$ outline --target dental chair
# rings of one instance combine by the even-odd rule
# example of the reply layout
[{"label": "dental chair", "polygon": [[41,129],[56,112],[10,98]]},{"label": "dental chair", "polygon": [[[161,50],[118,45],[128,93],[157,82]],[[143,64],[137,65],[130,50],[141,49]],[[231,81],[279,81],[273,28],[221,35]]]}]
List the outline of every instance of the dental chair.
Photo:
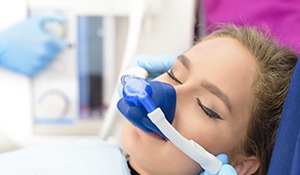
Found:
[{"label": "dental chair", "polygon": [[290,85],[285,102],[283,110],[282,117],[280,122],[278,131],[272,156],[268,172],[268,175],[300,175],[300,61],[298,60]]},{"label": "dental chair", "polygon": [[[116,146],[104,144],[102,140],[98,139],[79,139],[50,145],[31,147],[0,155],[0,174],[29,175],[46,175],[51,174],[62,175],[73,174],[71,175],[90,174],[110,174],[112,169],[117,174],[126,174],[127,165],[121,150]],[[268,175],[300,175],[300,61],[298,61],[292,78],[285,102],[283,110],[282,118],[280,122],[275,144],[268,172]]]}]

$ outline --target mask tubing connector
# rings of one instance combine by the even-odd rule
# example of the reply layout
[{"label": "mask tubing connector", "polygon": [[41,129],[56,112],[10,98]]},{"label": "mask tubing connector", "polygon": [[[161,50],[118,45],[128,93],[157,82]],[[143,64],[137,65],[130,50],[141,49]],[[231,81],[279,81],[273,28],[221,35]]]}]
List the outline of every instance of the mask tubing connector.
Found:
[{"label": "mask tubing connector", "polygon": [[149,113],[153,112],[156,108],[153,102],[149,96],[148,97],[148,94],[146,98],[141,98],[139,99],[142,104],[147,111]]},{"label": "mask tubing connector", "polygon": [[160,108],[157,108],[157,109],[150,113],[147,114],[150,119],[159,129],[166,137],[182,151],[199,164],[200,164],[200,166],[211,174],[217,174],[222,166],[222,162],[213,155],[207,151],[201,146],[192,140],[188,140],[183,137],[166,119],[163,113]]}]

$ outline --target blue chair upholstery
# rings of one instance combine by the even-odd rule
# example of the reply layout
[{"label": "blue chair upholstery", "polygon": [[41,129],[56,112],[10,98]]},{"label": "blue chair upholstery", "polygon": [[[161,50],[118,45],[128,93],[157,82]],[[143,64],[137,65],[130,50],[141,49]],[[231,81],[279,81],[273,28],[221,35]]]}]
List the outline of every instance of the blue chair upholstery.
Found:
[{"label": "blue chair upholstery", "polygon": [[268,175],[300,175],[300,61],[298,60],[291,82],[287,95],[284,106],[281,120],[280,122],[275,144],[270,164],[268,172]]}]

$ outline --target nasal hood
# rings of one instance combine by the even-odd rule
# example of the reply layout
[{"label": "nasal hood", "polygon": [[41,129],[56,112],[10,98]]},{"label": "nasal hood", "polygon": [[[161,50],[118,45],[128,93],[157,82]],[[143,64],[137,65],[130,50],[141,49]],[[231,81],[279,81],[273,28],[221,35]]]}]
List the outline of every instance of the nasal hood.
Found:
[{"label": "nasal hood", "polygon": [[[162,110],[166,118],[169,123],[172,123],[174,118],[176,106],[176,92],[173,86],[169,84],[157,81],[151,81],[150,85],[152,89],[152,93],[151,98],[154,104]],[[126,101],[124,97],[119,100],[117,106],[119,110],[132,124],[146,132],[151,133],[156,133],[163,137],[167,139],[163,134],[157,127],[156,125],[151,122],[147,115],[148,113],[144,107],[142,106],[138,106],[132,105],[132,103]]]}]

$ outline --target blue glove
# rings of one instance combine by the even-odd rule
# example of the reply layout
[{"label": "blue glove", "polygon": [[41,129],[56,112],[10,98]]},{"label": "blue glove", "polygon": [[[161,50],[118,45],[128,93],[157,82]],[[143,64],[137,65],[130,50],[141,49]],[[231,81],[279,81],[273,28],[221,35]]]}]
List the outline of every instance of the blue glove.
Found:
[{"label": "blue glove", "polygon": [[158,76],[167,71],[171,68],[177,57],[176,56],[164,55],[140,55],[135,58],[137,61],[138,66],[142,67],[143,68],[149,72],[147,73],[150,73],[151,78],[156,78],[154,77]]},{"label": "blue glove", "polygon": [[66,47],[66,44],[63,39],[50,32],[48,32],[44,29],[46,22],[54,22],[65,23],[65,18],[62,14],[56,13],[51,14],[31,17],[25,21],[1,33],[0,34],[0,65],[15,72],[23,74],[29,76],[34,76],[46,67],[55,57],[62,49]]},{"label": "blue glove", "polygon": [[[228,156],[227,158],[226,154],[220,154],[216,157],[220,160],[221,160],[222,164],[223,164],[218,174],[219,175],[237,175],[237,173],[234,168],[230,165],[228,163]],[[204,170],[199,174],[202,175],[211,175],[211,174]]]},{"label": "blue glove", "polygon": [[[151,76],[146,79],[150,81],[154,78],[164,73],[169,70],[172,66],[177,57],[176,56],[164,55],[138,55],[134,57],[133,57],[131,62],[129,64],[126,69],[134,68],[139,66],[140,67],[144,68],[150,75]],[[121,85],[118,89],[119,94],[121,97],[123,96],[122,91],[122,87]]]}]

